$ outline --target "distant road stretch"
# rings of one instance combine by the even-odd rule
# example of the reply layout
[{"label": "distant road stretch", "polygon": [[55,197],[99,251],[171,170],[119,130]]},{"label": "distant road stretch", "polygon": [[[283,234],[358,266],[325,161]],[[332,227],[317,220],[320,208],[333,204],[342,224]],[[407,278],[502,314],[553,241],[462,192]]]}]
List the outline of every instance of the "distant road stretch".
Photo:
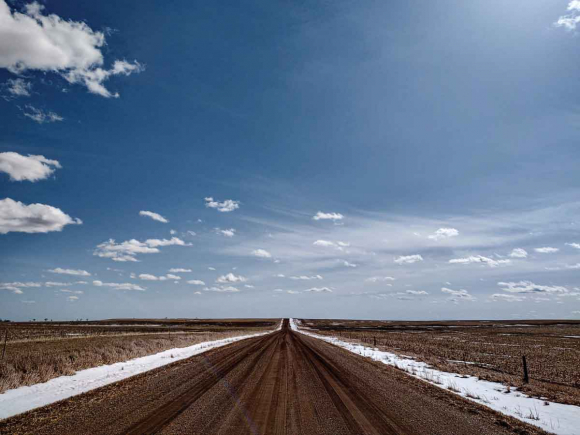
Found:
[{"label": "distant road stretch", "polygon": [[243,340],[43,408],[0,422],[0,433],[69,434],[272,434],[336,434],[512,434],[526,428],[529,434],[542,432],[492,412],[404,374],[393,368],[373,362],[321,341],[290,331],[286,319],[281,330],[264,336]]}]

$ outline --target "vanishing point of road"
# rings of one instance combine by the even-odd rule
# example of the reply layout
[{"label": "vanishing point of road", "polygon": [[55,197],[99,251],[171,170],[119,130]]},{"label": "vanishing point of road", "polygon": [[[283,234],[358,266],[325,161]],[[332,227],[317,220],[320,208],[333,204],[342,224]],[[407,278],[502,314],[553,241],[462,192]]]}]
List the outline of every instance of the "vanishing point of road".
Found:
[{"label": "vanishing point of road", "polygon": [[506,417],[407,375],[392,367],[371,361],[319,340],[292,331],[284,319],[281,331],[240,341],[95,390],[0,422],[0,433],[69,434],[294,434],[430,434],[483,434],[543,433],[537,429]]}]

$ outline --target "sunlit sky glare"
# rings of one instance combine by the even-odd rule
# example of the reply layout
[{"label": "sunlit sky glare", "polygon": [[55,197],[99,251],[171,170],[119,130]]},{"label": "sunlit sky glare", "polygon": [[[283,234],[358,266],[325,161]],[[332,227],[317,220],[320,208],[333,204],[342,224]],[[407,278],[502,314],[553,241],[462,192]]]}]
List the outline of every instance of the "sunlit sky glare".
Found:
[{"label": "sunlit sky glare", "polygon": [[38,3],[0,0],[0,317],[16,320],[133,317],[308,317],[406,319],[580,318],[580,123],[580,2],[565,0],[462,1],[202,2],[195,1],[83,2],[49,0]]}]

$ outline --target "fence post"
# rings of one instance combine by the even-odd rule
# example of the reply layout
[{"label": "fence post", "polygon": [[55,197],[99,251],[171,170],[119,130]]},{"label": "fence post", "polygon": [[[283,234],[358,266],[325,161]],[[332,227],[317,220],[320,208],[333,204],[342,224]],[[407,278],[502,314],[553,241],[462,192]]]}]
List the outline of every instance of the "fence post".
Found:
[{"label": "fence post", "polygon": [[527,366],[526,355],[522,356],[523,365],[524,377],[524,383],[529,383],[528,369]]},{"label": "fence post", "polygon": [[5,336],[3,349],[2,356],[2,362],[4,359],[6,350],[7,340],[8,333],[8,329],[6,329],[5,332]]},{"label": "fence post", "polygon": [[376,346],[376,337],[373,337],[373,344],[375,348]]}]

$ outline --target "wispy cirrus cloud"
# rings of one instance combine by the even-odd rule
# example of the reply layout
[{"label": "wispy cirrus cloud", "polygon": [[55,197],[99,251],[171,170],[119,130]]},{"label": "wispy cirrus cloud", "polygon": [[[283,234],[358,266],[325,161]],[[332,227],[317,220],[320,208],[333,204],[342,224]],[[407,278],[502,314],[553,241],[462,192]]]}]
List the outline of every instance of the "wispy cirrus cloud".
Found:
[{"label": "wispy cirrus cloud", "polygon": [[303,275],[300,275],[296,276],[290,276],[289,279],[294,280],[321,280],[324,278],[320,275],[315,275],[309,276]]},{"label": "wispy cirrus cloud", "polygon": [[119,290],[140,291],[145,291],[146,289],[136,284],[130,283],[118,283],[104,282],[99,280],[95,280],[91,283],[97,287],[107,287],[111,288],[115,290]]},{"label": "wispy cirrus cloud", "polygon": [[331,288],[327,287],[311,287],[313,288],[306,289],[305,292],[320,293],[332,293],[333,291]]},{"label": "wispy cirrus cloud", "polygon": [[27,105],[23,108],[20,108],[24,116],[39,124],[51,123],[63,121],[64,119],[63,117],[52,111],[46,111],[35,107],[31,105]]},{"label": "wispy cirrus cloud", "polygon": [[10,291],[16,294],[23,294],[23,288],[37,288],[42,287],[42,283],[38,282],[0,282],[0,290],[5,290]]},{"label": "wispy cirrus cloud", "polygon": [[549,253],[555,253],[559,251],[559,248],[551,247],[541,247],[539,248],[535,248],[534,251],[540,253],[548,254]]},{"label": "wispy cirrus cloud", "polygon": [[521,302],[525,300],[526,298],[522,296],[511,295],[507,294],[491,294],[490,299],[497,302],[497,301],[510,302],[508,303],[515,302]]},{"label": "wispy cirrus cloud", "polygon": [[484,264],[490,267],[497,267],[503,265],[509,265],[511,262],[511,260],[507,259],[494,260],[494,259],[480,255],[475,255],[463,258],[450,259],[449,262],[451,264],[475,264],[479,263]]},{"label": "wispy cirrus cloud", "polygon": [[528,256],[528,254],[526,250],[521,248],[514,248],[509,255],[510,257],[515,258],[527,258]]},{"label": "wispy cirrus cloud", "polygon": [[472,302],[477,299],[472,295],[465,289],[455,290],[448,288],[445,287],[441,288],[441,292],[451,295],[448,298],[449,301],[456,303],[463,301],[468,301]]},{"label": "wispy cirrus cloud", "polygon": [[318,211],[312,218],[312,219],[317,221],[322,220],[330,220],[335,221],[344,219],[344,217],[342,214],[334,212],[327,213],[320,211]]},{"label": "wispy cirrus cloud", "polygon": [[181,280],[181,277],[177,275],[171,274],[169,274],[158,276],[151,274],[139,274],[138,276],[140,280],[154,281],[158,281],[177,280]]},{"label": "wispy cirrus cloud", "polygon": [[204,291],[208,292],[229,293],[236,293],[241,291],[236,287],[232,286],[222,286],[220,287],[214,286],[212,287],[207,287],[203,289]]},{"label": "wispy cirrus cloud", "polygon": [[16,97],[28,97],[31,95],[32,87],[32,83],[21,78],[17,78],[15,79],[9,79],[5,84],[8,92],[11,96]]},{"label": "wispy cirrus cloud", "polygon": [[423,257],[422,256],[418,254],[413,254],[415,255],[404,256],[400,256],[394,259],[394,262],[400,265],[407,264],[412,264],[417,262],[421,262],[423,261]]},{"label": "wispy cirrus cloud", "polygon": [[143,210],[139,212],[139,215],[142,216],[148,217],[155,221],[157,221],[163,223],[169,223],[169,220],[157,213],[149,211],[143,211]]},{"label": "wispy cirrus cloud", "polygon": [[372,283],[382,282],[389,281],[395,281],[395,278],[388,276],[374,276],[365,279],[365,282]]},{"label": "wispy cirrus cloud", "polygon": [[542,285],[536,284],[530,281],[520,281],[518,282],[498,282],[498,286],[502,287],[502,290],[511,293],[568,293],[568,288],[561,286],[552,286]]},{"label": "wispy cirrus cloud", "polygon": [[62,274],[76,276],[90,276],[92,275],[88,272],[84,270],[76,269],[66,269],[58,267],[58,268],[48,270],[48,272],[56,274]]}]

